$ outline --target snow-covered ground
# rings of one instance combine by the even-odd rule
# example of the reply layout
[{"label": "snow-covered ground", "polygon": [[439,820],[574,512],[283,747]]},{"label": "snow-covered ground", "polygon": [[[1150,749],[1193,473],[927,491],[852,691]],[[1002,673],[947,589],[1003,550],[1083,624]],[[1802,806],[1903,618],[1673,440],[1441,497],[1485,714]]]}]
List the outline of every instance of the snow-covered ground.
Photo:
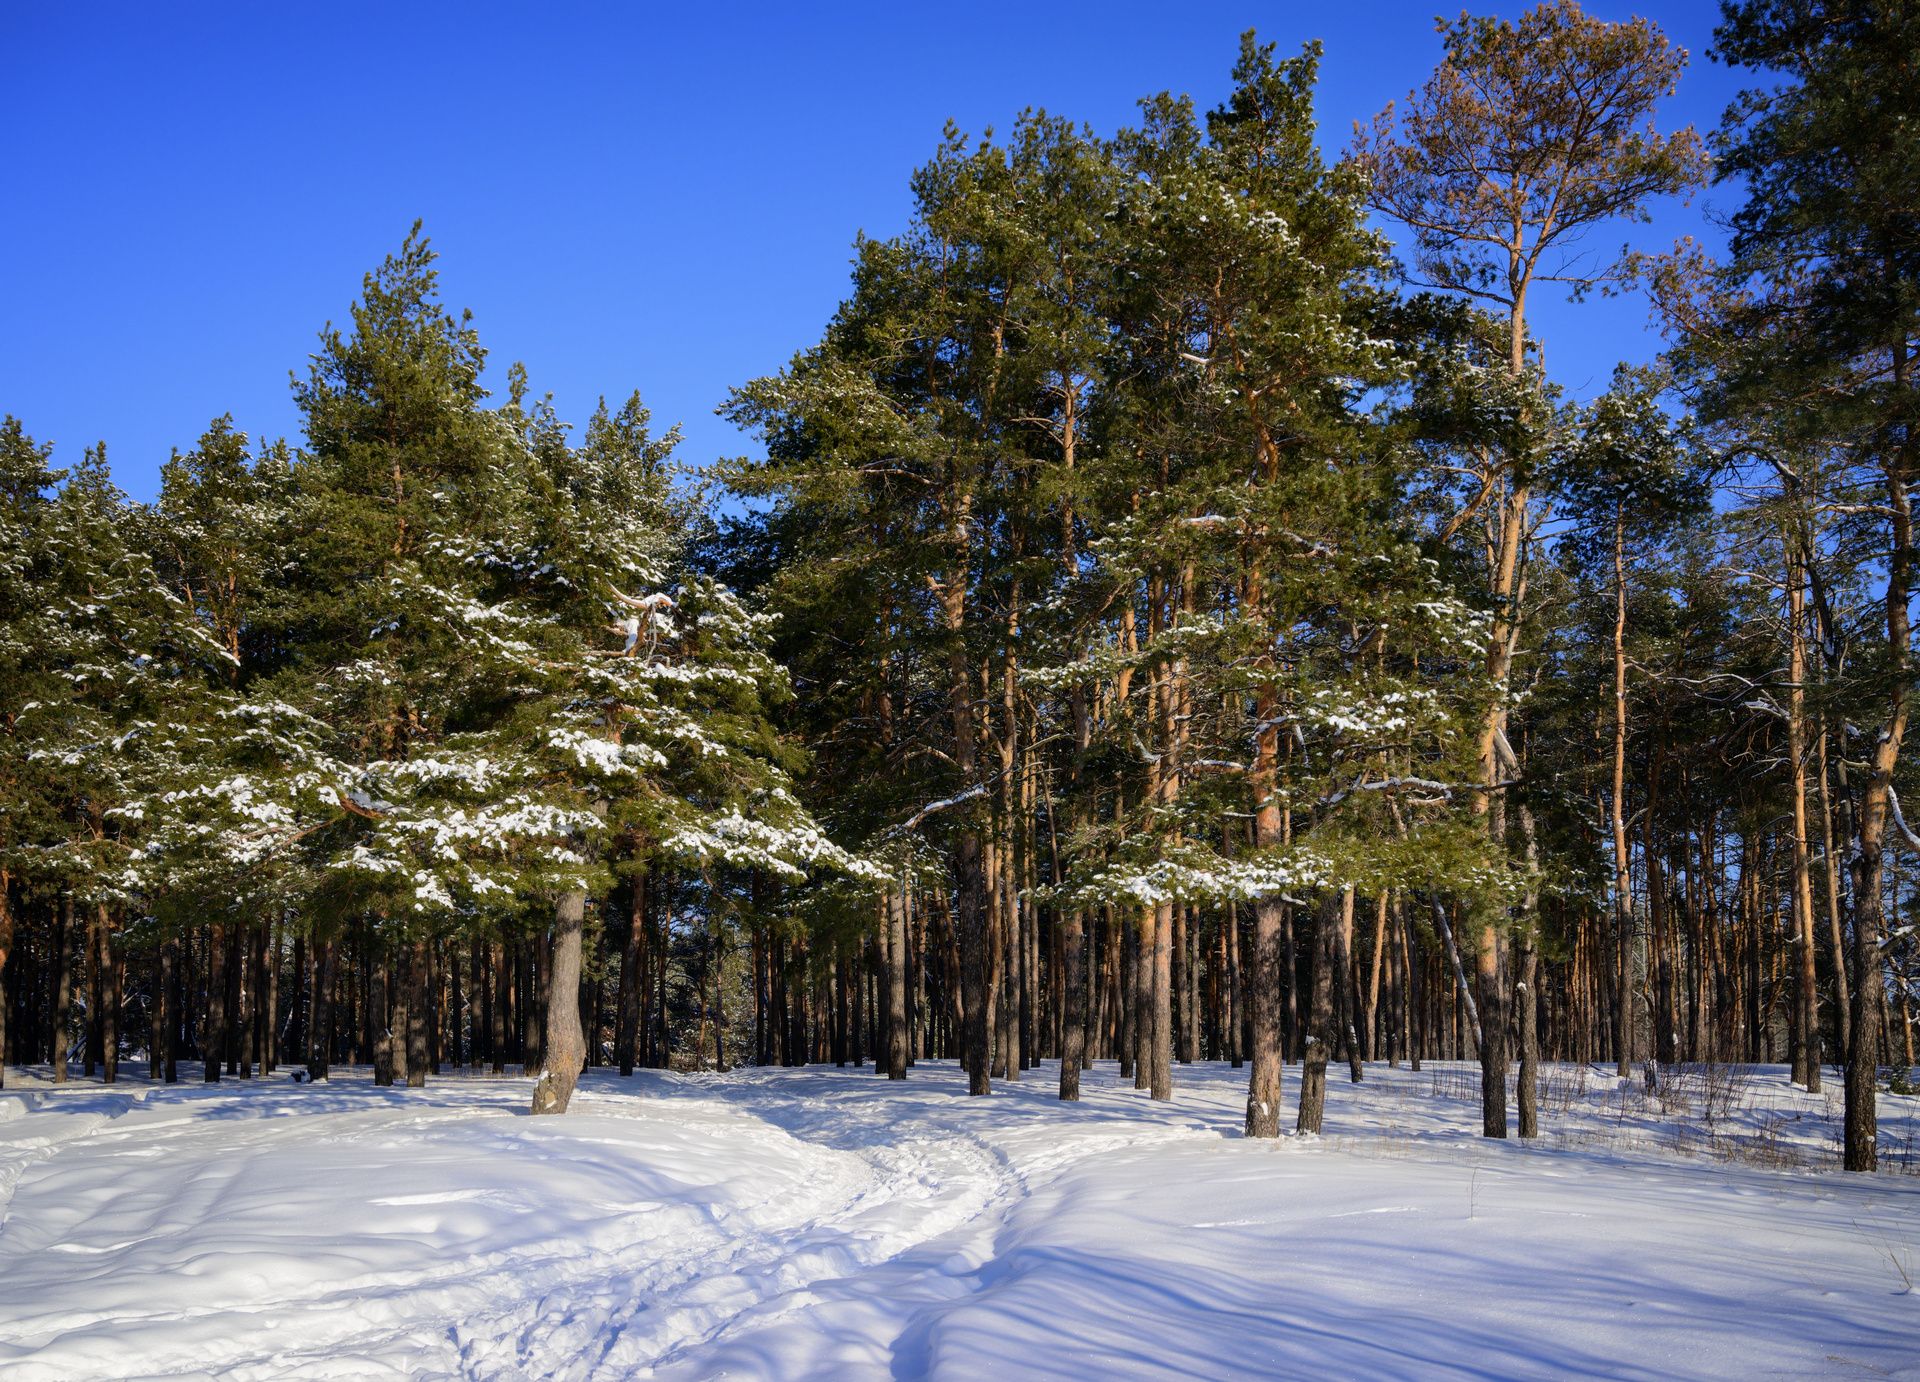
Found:
[{"label": "snow-covered ground", "polygon": [[[1774,1069],[1737,1082],[1691,1077],[1656,1100],[1596,1069],[1558,1067],[1545,1083],[1547,1136],[1534,1145],[1478,1139],[1474,1077],[1460,1067],[1370,1071],[1357,1089],[1334,1070],[1325,1137],[1255,1144],[1240,1137],[1243,1073],[1212,1065],[1179,1068],[1174,1102],[1154,1105],[1101,1064],[1077,1107],[1054,1101],[1052,1067],[972,1101],[952,1065],[929,1063],[900,1085],[859,1070],[745,1070],[727,1075],[590,1075],[566,1118],[529,1119],[525,1079],[441,1078],[424,1091],[378,1090],[358,1071],[316,1088],[286,1081],[51,1086],[11,1070],[0,1114],[0,1375],[13,1380],[154,1376],[795,1377],[1432,1376],[1920,1376],[1920,1175],[1845,1176],[1831,1169],[1837,1096],[1806,1096]],[[1888,1098],[1882,1114],[1889,1159],[1912,1158],[1916,1100]]]}]

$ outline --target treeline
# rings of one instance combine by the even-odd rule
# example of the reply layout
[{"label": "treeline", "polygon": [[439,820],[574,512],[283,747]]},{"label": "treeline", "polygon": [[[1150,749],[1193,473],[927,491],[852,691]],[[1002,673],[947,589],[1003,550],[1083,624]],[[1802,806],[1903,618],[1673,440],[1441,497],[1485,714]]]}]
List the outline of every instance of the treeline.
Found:
[{"label": "treeline", "polygon": [[[817,345],[735,395],[729,413],[764,436],[768,457],[722,467],[727,482],[765,506],[718,544],[720,569],[783,616],[774,645],[800,691],[790,718],[814,751],[806,798],[835,832],[901,881],[840,925],[958,978],[953,1019],[974,1090],[1056,1056],[1067,1098],[1085,1061],[1114,1056],[1159,1098],[1180,1060],[1219,1055],[1250,1062],[1249,1135],[1279,1130],[1282,1062],[1302,1062],[1295,1126],[1320,1126],[1328,1061],[1452,1053],[1479,1059],[1487,1134],[1534,1131],[1534,1063],[1545,1055],[1616,1061],[1789,1059],[1805,1083],[1846,1062],[1849,1166],[1872,1164],[1875,1071],[1909,1059],[1912,889],[1897,874],[1899,751],[1911,688],[1913,373],[1916,172],[1904,148],[1920,19],[1910,4],[1730,5],[1717,54],[1764,82],[1709,141],[1656,120],[1686,61],[1649,22],[1607,24],[1555,3],[1508,23],[1467,17],[1441,26],[1446,58],[1430,80],[1323,161],[1312,111],[1317,48],[1288,59],[1245,39],[1228,100],[1207,114],[1165,95],[1111,139],[1036,113],[999,143],[950,136],[916,177],[910,231],[859,246],[852,289]],[[1541,292],[1624,291],[1648,287],[1672,348],[1584,405],[1558,391],[1527,310]],[[1613,255],[1624,226],[1717,178],[1738,199],[1726,257]],[[936,942],[918,954],[899,918],[927,913]]]},{"label": "treeline", "polygon": [[[419,1083],[438,1056],[524,1061],[539,1076],[535,1107],[564,1109],[587,1049],[575,1008],[547,997],[576,990],[617,899],[625,922],[620,1043],[632,1049],[657,969],[646,950],[655,872],[743,869],[796,882],[812,867],[863,869],[825,839],[789,789],[794,756],[768,718],[787,686],[765,649],[765,620],[684,561],[695,517],[669,483],[673,435],[654,437],[639,401],[596,411],[577,443],[516,366],[498,407],[478,384],[485,358],[469,321],[439,307],[431,252],[417,234],[366,281],[349,331],[327,328],[296,392],[308,445],[249,448],[225,419],[165,465],[157,502],[133,506],[113,487],[98,449],[62,476],[15,419],[0,427],[6,723],[0,844],[0,955],[10,1056],[52,1059],[57,1080],[83,1025],[84,1064],[112,1069],[122,1041],[144,1044],[165,1079],[188,1051],[211,1080],[300,1054],[320,1078],[335,1057],[373,1061],[379,1081]],[[464,1039],[435,1016],[458,1008],[471,1014]]]},{"label": "treeline", "polygon": [[[1098,1059],[1165,1099],[1184,1060],[1249,1064],[1248,1135],[1280,1131],[1285,1063],[1300,1063],[1294,1126],[1320,1128],[1330,1063],[1470,1056],[1481,1066],[1485,1133],[1532,1135],[1537,1061],[1788,1061],[1803,1084],[1845,1067],[1848,1167],[1873,1168],[1875,1080],[1911,1059],[1914,888],[1895,851],[1920,847],[1899,809],[1912,663],[1914,344],[1920,317],[1920,188],[1902,123],[1915,105],[1920,6],[1728,4],[1716,52],[1759,82],[1708,140],[1655,122],[1686,61],[1650,22],[1601,23],[1569,3],[1443,25],[1443,65],[1329,160],[1312,116],[1318,47],[1286,59],[1248,37],[1218,109],[1160,95],[1116,136],[1030,113],[1003,143],[949,134],[914,180],[911,229],[858,245],[851,291],[818,343],[726,405],[767,454],[685,474],[635,399],[573,435],[515,368],[504,402],[485,398],[471,323],[444,313],[419,238],[368,279],[350,331],[327,330],[298,393],[306,445],[252,447],[223,421],[167,467],[156,504],[128,504],[96,452],[64,476],[15,421],[4,432],[4,957],[9,1058],[112,1067],[121,1048],[230,1070],[354,1060],[415,1084],[442,1061],[537,1073],[536,1108],[562,1108],[582,1064],[870,1061],[899,1078],[917,1058],[958,1056],[973,1092],[1055,1060],[1063,1099]],[[1647,289],[1671,348],[1585,404],[1557,389],[1527,309],[1539,292]],[[1725,256],[1609,254],[1622,226],[1717,179],[1738,199]]]}]

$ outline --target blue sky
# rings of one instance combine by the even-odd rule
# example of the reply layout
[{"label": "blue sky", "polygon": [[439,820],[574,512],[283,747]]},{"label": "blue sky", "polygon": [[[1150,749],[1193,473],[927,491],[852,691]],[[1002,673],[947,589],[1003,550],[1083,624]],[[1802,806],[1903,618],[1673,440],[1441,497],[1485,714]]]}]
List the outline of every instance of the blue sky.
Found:
[{"label": "blue sky", "polygon": [[[438,251],[447,301],[474,310],[496,385],[517,358],[571,421],[638,387],[661,423],[684,423],[689,462],[748,451],[752,443],[711,414],[731,386],[777,367],[814,339],[843,293],[853,236],[897,232],[909,212],[907,181],[950,117],[974,133],[1036,105],[1110,131],[1131,118],[1137,98],[1161,89],[1189,92],[1204,109],[1223,98],[1240,31],[1252,27],[1287,51],[1316,36],[1327,45],[1318,108],[1327,145],[1424,78],[1439,54],[1429,4],[1352,0],[1342,4],[559,5],[65,5],[42,0],[0,7],[0,136],[10,204],[0,224],[0,404],[70,462],[88,442],[105,439],[116,476],[135,498],[152,497],[161,463],[224,411],[254,436],[299,435],[287,384],[327,319],[342,320],[364,274],[422,217]],[[1535,313],[1553,375],[1578,395],[1603,387],[1616,359],[1645,359],[1655,348],[1640,301],[1546,302]],[[1707,0],[1588,5],[1609,19],[1645,12],[1695,57],[1661,124],[1712,127],[1739,82],[1704,57],[1718,8]],[[1644,244],[1710,230],[1699,201],[1633,233]],[[1727,191],[1706,197],[1705,209],[1732,209]]]}]

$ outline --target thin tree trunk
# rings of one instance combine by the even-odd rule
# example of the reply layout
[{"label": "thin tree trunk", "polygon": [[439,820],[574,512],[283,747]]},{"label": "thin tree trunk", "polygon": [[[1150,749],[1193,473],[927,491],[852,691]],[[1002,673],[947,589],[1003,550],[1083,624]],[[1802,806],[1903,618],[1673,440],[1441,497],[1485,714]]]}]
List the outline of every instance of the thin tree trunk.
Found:
[{"label": "thin tree trunk", "polygon": [[429,1035],[431,1022],[429,977],[430,969],[429,943],[424,939],[417,939],[411,944],[407,975],[409,994],[405,1039],[407,1044],[406,1081],[409,1087],[420,1088],[425,1086],[431,1061]]},{"label": "thin tree trunk", "polygon": [[1822,833],[1828,937],[1835,983],[1838,1055],[1842,1063],[1848,1059],[1851,1048],[1851,1027],[1850,976],[1843,929],[1840,883],[1841,872],[1835,847],[1834,810],[1830,794],[1827,749],[1828,734],[1824,726],[1818,737],[1817,753],[1818,785]]},{"label": "thin tree trunk", "polygon": [[1459,995],[1469,1021],[1476,1050],[1482,1046],[1482,1021],[1472,989],[1468,981],[1446,909],[1436,897],[1431,902],[1432,913],[1457,983]]},{"label": "thin tree trunk", "polygon": [[203,1074],[205,1082],[218,1082],[221,1077],[226,1045],[227,984],[226,979],[226,944],[224,927],[216,923],[211,929],[208,952],[206,1020],[199,1041],[203,1064]]},{"label": "thin tree trunk", "polygon": [[720,920],[716,917],[710,921],[710,960],[712,975],[712,1016],[714,1032],[715,1069],[724,1073],[728,1068],[725,1056],[725,1019],[722,990],[723,986],[724,951]]},{"label": "thin tree trunk", "polygon": [[[1383,888],[1376,899],[1368,986],[1364,1012],[1362,1034],[1363,1056],[1370,1060],[1380,1059],[1380,1046],[1391,1044],[1380,1041],[1380,1003],[1385,959],[1388,949],[1386,942],[1389,904],[1389,891]],[[1389,1010],[1391,1006],[1391,982],[1389,978]]]},{"label": "thin tree trunk", "polygon": [[73,976],[72,971],[73,932],[75,928],[73,895],[69,890],[61,893],[57,915],[54,952],[54,987],[49,1060],[52,1067],[52,1079],[56,1084],[68,1081],[68,1047],[71,1018]]},{"label": "thin tree trunk", "polygon": [[1140,909],[1139,919],[1133,930],[1132,965],[1133,1053],[1135,1089],[1151,1090],[1153,1078],[1154,1008],[1152,972],[1155,924],[1153,910]]},{"label": "thin tree trunk", "polygon": [[632,874],[627,934],[621,957],[620,998],[617,1019],[616,1047],[621,1076],[631,1076],[635,1067],[640,1015],[645,1006],[647,917],[649,870],[638,866]]},{"label": "thin tree trunk", "polygon": [[[1885,999],[1881,956],[1885,835],[1892,821],[1894,776],[1909,715],[1913,658],[1909,611],[1914,575],[1915,548],[1912,512],[1905,480],[1913,465],[1911,428],[1903,429],[1902,444],[1888,457],[1884,479],[1893,522],[1885,599],[1888,649],[1893,659],[1886,717],[1875,742],[1857,816],[1857,849],[1853,858],[1855,955],[1851,1041],[1845,1079],[1844,1165],[1851,1172],[1877,1169],[1877,1083],[1881,1044],[1880,1011]],[[1906,392],[1909,361],[1904,339],[1893,346],[1893,376],[1897,394]]]},{"label": "thin tree trunk", "polygon": [[909,1061],[909,1028],[907,970],[908,933],[907,918],[907,900],[904,879],[902,886],[887,892],[888,957],[885,971],[886,993],[886,1073],[890,1080],[905,1080]]},{"label": "thin tree trunk", "polygon": [[1244,1021],[1244,987],[1241,952],[1241,915],[1237,902],[1228,901],[1224,921],[1226,975],[1224,985],[1223,1020],[1227,1054],[1231,1067],[1237,1069],[1244,1065],[1245,1049],[1241,1038]]},{"label": "thin tree trunk", "polygon": [[391,1024],[392,999],[390,993],[388,949],[385,939],[375,929],[368,935],[375,948],[368,989],[369,1022],[373,1031],[374,1085],[389,1088],[396,1078],[394,1045]]},{"label": "thin tree trunk", "polygon": [[1630,853],[1625,814],[1625,773],[1627,730],[1627,663],[1624,650],[1627,610],[1624,544],[1624,510],[1617,507],[1614,517],[1614,561],[1615,609],[1612,644],[1614,713],[1613,717],[1612,784],[1609,812],[1613,851],[1615,933],[1617,954],[1615,1041],[1618,1077],[1630,1076],[1633,1056],[1633,965],[1634,931],[1630,870]]},{"label": "thin tree trunk", "polygon": [[1807,776],[1808,740],[1806,720],[1804,629],[1804,591],[1800,564],[1789,536],[1787,568],[1790,655],[1788,748],[1791,783],[1792,835],[1791,840],[1795,930],[1794,953],[1799,1011],[1800,1042],[1793,1054],[1793,1078],[1810,1092],[1819,1092],[1821,1085],[1820,1023],[1818,1013],[1815,962],[1814,908],[1811,884],[1807,820]]},{"label": "thin tree trunk", "polygon": [[333,991],[335,946],[332,940],[316,940],[313,945],[314,971],[308,1039],[307,1071],[311,1082],[325,1082],[329,1078],[333,1036]]},{"label": "thin tree trunk", "polygon": [[176,1083],[178,1079],[177,1058],[177,1037],[180,1026],[180,986],[178,972],[178,941],[169,936],[161,942],[156,1008],[158,1028],[155,1038],[159,1068],[158,1076],[166,1084]]},{"label": "thin tree trunk", "polygon": [[5,1069],[10,1055],[8,1014],[7,963],[13,947],[15,922],[11,896],[11,872],[0,867],[0,1088],[5,1088]]},{"label": "thin tree trunk", "polygon": [[86,951],[85,972],[86,994],[85,1033],[83,1056],[83,1074],[90,1079],[104,1063],[104,1033],[102,1028],[104,945],[102,933],[104,907],[96,907],[89,917],[86,928]]},{"label": "thin tree trunk", "polygon": [[112,1084],[117,1081],[120,1036],[119,1027],[124,971],[124,958],[115,940],[115,923],[107,908],[103,904],[99,909],[100,940],[99,959],[102,972],[101,992],[102,1076],[105,1083]]},{"label": "thin tree trunk", "polygon": [[1519,1033],[1520,1067],[1517,1084],[1518,1135],[1522,1138],[1538,1137],[1537,1075],[1539,1047],[1537,1026],[1538,998],[1536,991],[1539,969],[1539,951],[1535,936],[1530,928],[1521,935],[1520,980],[1515,990]]},{"label": "thin tree trunk", "polygon": [[1357,969],[1353,949],[1355,899],[1353,889],[1348,887],[1343,894],[1339,928],[1336,936],[1338,969],[1335,977],[1340,1024],[1347,1050],[1351,1083],[1361,1083],[1364,1074],[1354,1014],[1359,1005]]},{"label": "thin tree trunk", "polygon": [[499,940],[490,944],[491,971],[490,1054],[491,1071],[495,1076],[504,1074],[508,1042],[508,1010],[511,979],[506,947]]}]

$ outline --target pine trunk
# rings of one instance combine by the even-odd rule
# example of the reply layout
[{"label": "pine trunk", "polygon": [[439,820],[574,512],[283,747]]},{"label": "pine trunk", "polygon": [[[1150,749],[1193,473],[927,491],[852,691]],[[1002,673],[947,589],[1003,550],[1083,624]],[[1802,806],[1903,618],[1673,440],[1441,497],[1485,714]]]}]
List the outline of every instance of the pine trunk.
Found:
[{"label": "pine trunk", "polygon": [[1085,913],[1074,907],[1064,914],[1061,939],[1062,955],[1062,1038],[1058,1098],[1063,1101],[1077,1101],[1080,1096],[1080,1075],[1087,1058],[1086,1000],[1087,970]]},{"label": "pine trunk", "polygon": [[1300,1098],[1295,1131],[1317,1135],[1322,1131],[1327,1083],[1327,1072],[1334,1030],[1335,984],[1339,963],[1337,936],[1339,924],[1337,909],[1350,903],[1350,890],[1343,901],[1330,897],[1319,907],[1311,955],[1313,971],[1305,1020]]},{"label": "pine trunk", "polygon": [[310,1081],[323,1082],[329,1079],[333,1029],[334,942],[316,940],[313,945],[313,979],[308,1036],[307,1069]]},{"label": "pine trunk", "polygon": [[1792,1059],[1793,1080],[1818,1093],[1821,1086],[1821,1056],[1815,961],[1816,948],[1807,815],[1808,736],[1806,726],[1804,626],[1804,596],[1801,569],[1789,539],[1787,571],[1789,622],[1789,688],[1788,745],[1792,817],[1792,868],[1794,911],[1794,950],[1800,1039]]},{"label": "pine trunk", "polygon": [[906,1078],[909,1059],[909,1026],[907,1006],[907,898],[903,889],[889,889],[886,900],[888,937],[885,972],[886,996],[886,1072],[889,1079],[902,1081]]},{"label": "pine trunk", "polygon": [[102,906],[99,911],[100,936],[99,959],[102,972],[101,995],[102,1076],[105,1083],[112,1084],[117,1081],[120,1037],[119,1026],[125,964],[123,955],[115,940],[115,924],[106,907]]},{"label": "pine trunk", "polygon": [[410,944],[406,972],[408,996],[404,1034],[406,1046],[406,1085],[412,1089],[426,1086],[431,1058],[429,1047],[431,1016],[429,975],[430,971],[430,949],[427,940],[419,939]]},{"label": "pine trunk", "polygon": [[1612,784],[1609,812],[1613,851],[1615,933],[1617,952],[1615,1039],[1617,1076],[1629,1077],[1633,1055],[1633,972],[1634,928],[1630,872],[1630,853],[1625,814],[1625,774],[1627,727],[1627,664],[1624,649],[1627,610],[1624,541],[1624,512],[1616,509],[1614,533],[1615,611],[1612,640],[1614,713],[1613,717]]},{"label": "pine trunk", "polygon": [[74,902],[71,891],[61,893],[56,924],[54,954],[55,972],[49,1052],[53,1082],[62,1084],[68,1080],[68,1052],[72,999],[72,954],[74,922]]},{"label": "pine trunk", "polygon": [[368,1019],[374,1034],[373,1043],[374,1085],[381,1087],[393,1086],[396,1076],[395,1046],[391,1023],[393,1001],[390,992],[390,976],[387,946],[383,940],[376,937],[377,953],[373,958],[368,987]]},{"label": "pine trunk", "polygon": [[546,1009],[546,1036],[543,1044],[544,1064],[536,1080],[531,1111],[536,1115],[566,1113],[584,1063],[585,1045],[580,1023],[577,995],[582,967],[582,941],[586,899],[584,889],[566,892],[557,905]]}]

